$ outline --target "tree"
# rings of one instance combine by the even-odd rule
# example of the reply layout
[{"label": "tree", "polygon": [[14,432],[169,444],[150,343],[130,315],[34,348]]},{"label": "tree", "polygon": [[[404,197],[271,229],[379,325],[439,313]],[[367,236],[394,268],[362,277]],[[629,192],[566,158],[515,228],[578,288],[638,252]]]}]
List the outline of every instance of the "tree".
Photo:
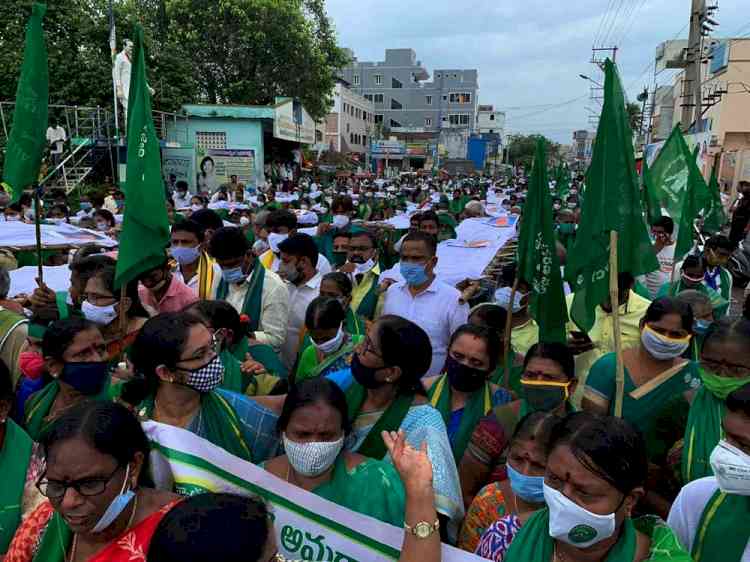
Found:
[{"label": "tree", "polygon": [[629,124],[633,134],[637,134],[640,130],[641,126],[642,113],[640,104],[633,102],[627,102],[626,105],[626,112],[628,119]]},{"label": "tree", "polygon": [[208,103],[269,104],[278,96],[298,97],[314,119],[319,119],[327,113],[337,70],[347,63],[346,54],[336,44],[334,30],[325,13],[323,0],[170,0],[167,4],[170,28],[191,58],[201,98]]},{"label": "tree", "polygon": [[559,159],[560,145],[541,135],[536,134],[532,135],[523,135],[519,134],[511,137],[508,145],[509,157],[510,162],[515,165],[521,165],[530,170],[536,149],[537,141],[540,137],[544,140],[548,149],[548,154],[551,161]]}]

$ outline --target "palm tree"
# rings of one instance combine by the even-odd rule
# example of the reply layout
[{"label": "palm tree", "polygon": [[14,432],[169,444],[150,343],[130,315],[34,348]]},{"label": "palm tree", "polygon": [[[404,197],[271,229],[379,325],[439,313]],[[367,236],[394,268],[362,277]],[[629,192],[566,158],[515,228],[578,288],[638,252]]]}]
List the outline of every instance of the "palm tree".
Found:
[{"label": "palm tree", "polygon": [[626,112],[628,116],[628,120],[633,133],[636,134],[640,131],[642,115],[641,110],[641,106],[637,103],[631,102],[626,103]]}]

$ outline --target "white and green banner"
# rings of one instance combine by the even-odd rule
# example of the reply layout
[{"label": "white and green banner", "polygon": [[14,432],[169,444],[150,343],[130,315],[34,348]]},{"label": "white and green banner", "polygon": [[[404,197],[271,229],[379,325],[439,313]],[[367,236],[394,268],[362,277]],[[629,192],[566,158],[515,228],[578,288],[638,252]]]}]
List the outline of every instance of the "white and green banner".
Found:
[{"label": "white and green banner", "polygon": [[[403,530],[362,514],[354,512],[283,481],[257,466],[233,456],[222,449],[188,431],[155,422],[144,422],[143,426],[152,444],[151,464],[153,477],[158,488],[173,489],[186,495],[204,492],[223,492],[259,496],[272,506],[279,550],[288,560],[339,562],[368,562],[398,560],[403,539]],[[475,562],[483,559],[472,554],[444,545],[441,560],[448,562]]]}]

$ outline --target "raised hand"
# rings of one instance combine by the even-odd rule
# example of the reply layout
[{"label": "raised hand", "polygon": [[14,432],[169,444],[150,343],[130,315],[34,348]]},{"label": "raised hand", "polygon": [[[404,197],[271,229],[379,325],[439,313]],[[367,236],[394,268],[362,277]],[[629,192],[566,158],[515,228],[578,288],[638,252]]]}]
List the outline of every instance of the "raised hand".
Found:
[{"label": "raised hand", "polygon": [[401,429],[397,432],[382,431],[382,437],[392,459],[394,465],[400,476],[407,491],[419,491],[432,488],[433,474],[432,465],[428,455],[426,442],[422,443],[419,450],[413,448],[406,442],[405,433]]}]

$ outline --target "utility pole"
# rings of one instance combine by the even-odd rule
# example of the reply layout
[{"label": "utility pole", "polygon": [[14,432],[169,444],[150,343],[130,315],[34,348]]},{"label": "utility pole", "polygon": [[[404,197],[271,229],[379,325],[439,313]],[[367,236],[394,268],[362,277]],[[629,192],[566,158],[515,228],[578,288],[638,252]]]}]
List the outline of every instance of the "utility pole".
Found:
[{"label": "utility pole", "polygon": [[703,40],[711,31],[713,26],[719,25],[712,19],[712,15],[718,8],[717,4],[707,7],[706,0],[691,0],[690,27],[688,42],[688,48],[685,54],[681,67],[685,69],[682,94],[681,128],[686,133],[694,123],[694,132],[702,132],[703,99],[702,86],[703,77],[702,66],[704,59]]}]

